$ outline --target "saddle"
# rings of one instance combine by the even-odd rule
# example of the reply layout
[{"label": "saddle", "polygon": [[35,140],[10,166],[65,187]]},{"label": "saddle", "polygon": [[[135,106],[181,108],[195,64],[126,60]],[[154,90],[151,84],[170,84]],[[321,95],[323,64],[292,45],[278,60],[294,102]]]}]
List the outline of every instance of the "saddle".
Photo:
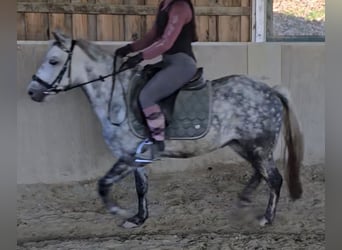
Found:
[{"label": "saddle", "polygon": [[[166,124],[165,131],[165,135],[167,139],[197,139],[203,137],[208,131],[210,122],[211,98],[211,86],[210,82],[203,79],[203,68],[198,68],[193,78],[180,89],[171,95],[158,102],[165,117]],[[162,61],[157,63],[147,65],[140,71],[135,74],[130,83],[128,94],[128,117],[129,125],[132,131],[137,137],[144,138],[148,137],[149,131],[141,108],[138,100],[140,92],[146,84],[154,75],[165,67],[165,63]]]}]

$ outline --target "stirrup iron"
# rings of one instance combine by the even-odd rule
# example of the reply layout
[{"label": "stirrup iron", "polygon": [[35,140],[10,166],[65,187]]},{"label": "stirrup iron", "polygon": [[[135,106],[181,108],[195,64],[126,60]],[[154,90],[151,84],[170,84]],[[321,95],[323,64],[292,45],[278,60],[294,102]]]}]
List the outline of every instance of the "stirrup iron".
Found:
[{"label": "stirrup iron", "polygon": [[[147,139],[146,139],[144,140],[138,145],[135,155],[138,156],[136,155],[140,155],[145,151],[143,151],[147,144],[148,147],[148,145],[152,145],[154,143],[151,140]],[[150,160],[146,159],[142,159],[135,157],[135,162],[138,163],[143,163],[147,164],[148,163],[152,163],[154,161],[153,158],[153,153],[151,148],[151,155]]]}]

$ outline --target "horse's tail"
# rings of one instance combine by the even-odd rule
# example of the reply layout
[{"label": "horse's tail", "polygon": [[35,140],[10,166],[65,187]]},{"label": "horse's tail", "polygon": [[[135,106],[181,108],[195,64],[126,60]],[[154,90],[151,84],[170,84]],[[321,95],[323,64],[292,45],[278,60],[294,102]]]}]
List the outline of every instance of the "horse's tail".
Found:
[{"label": "horse's tail", "polygon": [[[283,105],[285,109],[284,118],[284,138],[288,151],[285,171],[286,175],[286,179],[289,191],[290,196],[293,200],[297,199],[301,197],[303,191],[302,186],[300,179],[300,167],[302,163],[303,158],[304,146],[304,140],[300,125],[296,115],[294,111],[288,90],[286,88],[279,86],[275,86],[274,88]],[[286,150],[284,150],[284,162],[286,157]]]}]

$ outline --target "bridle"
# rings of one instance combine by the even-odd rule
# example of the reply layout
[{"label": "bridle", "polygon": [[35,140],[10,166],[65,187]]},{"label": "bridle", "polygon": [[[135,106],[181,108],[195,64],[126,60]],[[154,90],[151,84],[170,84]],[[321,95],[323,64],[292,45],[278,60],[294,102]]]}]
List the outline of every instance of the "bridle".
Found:
[{"label": "bridle", "polygon": [[71,62],[74,48],[77,42],[76,40],[72,40],[71,48],[69,49],[66,48],[62,46],[59,46],[59,48],[66,52],[68,55],[67,59],[64,64],[61,70],[53,82],[50,84],[43,80],[39,77],[36,74],[32,76],[32,80],[36,81],[37,82],[41,85],[46,88],[46,92],[45,90],[44,93],[49,95],[56,94],[62,91],[64,92],[95,82],[100,80],[103,81],[107,78],[113,76],[114,76],[128,69],[128,68],[125,63],[123,63],[118,71],[116,71],[116,56],[114,57],[113,68],[113,72],[110,74],[103,76],[99,75],[99,77],[93,80],[87,82],[81,83],[71,86],[70,85],[64,88],[58,88],[60,83],[62,80],[67,69],[68,71],[68,77],[70,82],[71,76]]},{"label": "bridle", "polygon": [[53,82],[50,84],[43,80],[35,74],[32,77],[32,79],[47,89],[44,92],[44,94],[49,95],[53,95],[63,91],[64,92],[86,85],[100,80],[100,81],[104,82],[107,77],[112,77],[112,84],[110,100],[108,104],[109,108],[108,109],[108,118],[113,125],[120,126],[125,119],[119,123],[111,121],[109,113],[110,113],[112,98],[114,90],[115,82],[115,76],[120,73],[128,69],[129,68],[125,62],[120,66],[119,70],[116,70],[116,66],[117,56],[114,56],[113,65],[113,72],[107,75],[103,76],[99,75],[98,78],[82,83],[77,84],[72,86],[69,83],[69,85],[64,88],[59,88],[59,85],[68,69],[68,78],[70,83],[71,79],[71,63],[72,59],[73,51],[77,42],[76,40],[72,40],[70,49],[64,48],[66,47],[59,45],[61,44],[56,43],[57,46],[68,54],[68,56],[61,70]]},{"label": "bridle", "polygon": [[37,82],[41,85],[46,88],[45,94],[56,94],[61,91],[66,91],[72,88],[68,88],[62,89],[58,88],[59,85],[62,80],[65,73],[68,68],[68,76],[70,80],[71,72],[71,63],[73,51],[76,44],[76,40],[72,40],[71,48],[70,49],[64,48],[66,47],[59,46],[59,48],[66,52],[68,55],[67,59],[64,64],[61,70],[53,82],[50,84],[43,80],[39,77],[36,74],[32,76],[32,80],[36,81]]}]

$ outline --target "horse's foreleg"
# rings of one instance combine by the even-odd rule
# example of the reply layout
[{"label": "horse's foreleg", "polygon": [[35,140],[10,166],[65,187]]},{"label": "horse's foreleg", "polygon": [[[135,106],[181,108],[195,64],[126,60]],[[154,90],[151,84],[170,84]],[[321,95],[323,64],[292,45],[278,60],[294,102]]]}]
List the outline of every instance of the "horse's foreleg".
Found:
[{"label": "horse's foreleg", "polygon": [[124,161],[120,160],[118,160],[113,166],[98,182],[98,192],[103,202],[110,212],[114,214],[119,213],[122,211],[116,204],[109,196],[109,191],[110,191],[113,184],[121,180],[125,177],[132,172],[138,168],[134,167],[131,167],[127,165]]},{"label": "horse's foreleg", "polygon": [[124,225],[126,227],[135,227],[140,225],[144,223],[144,222],[148,217],[148,207],[146,195],[147,195],[148,187],[148,178],[145,167],[140,167],[135,170],[135,177],[136,189],[138,197],[138,213],[134,216],[128,219]]}]

